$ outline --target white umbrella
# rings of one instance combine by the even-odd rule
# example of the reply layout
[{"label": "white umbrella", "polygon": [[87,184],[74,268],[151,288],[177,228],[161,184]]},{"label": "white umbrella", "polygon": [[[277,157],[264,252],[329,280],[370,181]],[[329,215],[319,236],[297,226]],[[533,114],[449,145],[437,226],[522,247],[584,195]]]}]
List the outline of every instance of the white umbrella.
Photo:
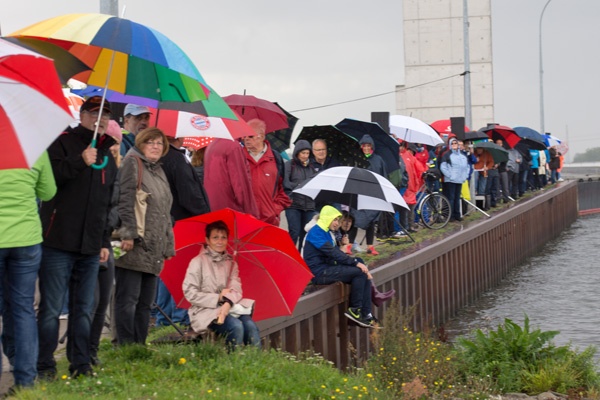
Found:
[{"label": "white umbrella", "polygon": [[376,210],[394,212],[394,204],[401,207],[409,208],[395,186],[388,180],[382,176],[365,169],[354,167],[334,167],[321,172],[292,192],[305,195],[314,199],[319,202],[333,202],[347,205],[355,209]]},{"label": "white umbrella", "polygon": [[443,144],[443,141],[435,130],[431,126],[420,120],[415,118],[401,115],[393,115],[389,117],[390,133],[396,137],[410,143],[420,143],[432,146],[436,146],[438,144]]}]

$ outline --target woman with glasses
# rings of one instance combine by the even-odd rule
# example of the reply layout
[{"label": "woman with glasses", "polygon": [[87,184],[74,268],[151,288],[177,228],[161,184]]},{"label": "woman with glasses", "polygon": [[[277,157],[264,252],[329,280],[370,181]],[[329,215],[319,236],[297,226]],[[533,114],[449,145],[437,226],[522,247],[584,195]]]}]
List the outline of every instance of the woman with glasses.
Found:
[{"label": "woman with glasses", "polygon": [[[123,160],[120,172],[120,192],[118,208],[121,224],[119,231],[121,239],[121,249],[124,253],[116,262],[115,320],[118,344],[139,343],[144,344],[147,336],[151,307],[156,296],[157,278],[164,266],[164,260],[175,255],[171,216],[172,195],[166,175],[158,162],[169,150],[166,135],[159,128],[146,128],[135,137],[135,147],[131,148]],[[137,198],[140,190],[147,194],[145,215],[141,216],[136,206]]]}]

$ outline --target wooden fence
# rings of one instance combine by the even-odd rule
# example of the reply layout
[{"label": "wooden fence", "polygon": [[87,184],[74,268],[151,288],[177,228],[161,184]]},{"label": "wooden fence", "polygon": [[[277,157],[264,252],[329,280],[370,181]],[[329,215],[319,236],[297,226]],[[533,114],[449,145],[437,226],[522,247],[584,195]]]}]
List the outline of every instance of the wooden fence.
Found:
[{"label": "wooden fence", "polygon": [[[427,326],[438,326],[454,316],[457,311],[475,300],[485,291],[498,285],[511,269],[517,266],[527,258],[539,252],[545,243],[556,237],[578,218],[578,192],[576,182],[568,182],[539,194],[533,198],[513,204],[506,210],[478,223],[473,223],[448,237],[373,270],[374,281],[383,292],[393,288],[403,307],[416,306],[412,329],[420,330]],[[349,286],[338,284],[325,287],[301,298],[292,316],[260,321],[259,326],[266,347],[278,348],[293,353],[310,350],[319,353],[342,369],[355,365],[359,365],[372,350],[369,338],[370,330],[348,325],[343,313],[347,308]],[[375,315],[382,320],[386,309],[385,305],[379,309],[374,307]]]}]

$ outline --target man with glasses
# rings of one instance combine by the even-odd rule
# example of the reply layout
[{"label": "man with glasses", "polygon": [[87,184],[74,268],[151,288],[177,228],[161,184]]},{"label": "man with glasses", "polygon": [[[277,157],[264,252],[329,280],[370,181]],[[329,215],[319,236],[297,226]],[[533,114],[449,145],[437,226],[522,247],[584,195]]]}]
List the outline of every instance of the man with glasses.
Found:
[{"label": "man with glasses", "polygon": [[[97,95],[88,99],[80,108],[80,124],[74,128],[70,127],[51,144],[48,151],[58,190],[56,196],[51,200],[42,202],[40,211],[43,233],[42,260],[39,275],[39,283],[41,298],[38,317],[39,353],[37,368],[40,379],[53,380],[56,376],[56,362],[53,355],[58,343],[59,317],[67,289],[69,289],[69,308],[67,357],[70,363],[69,370],[74,377],[81,375],[92,375],[89,347],[91,320],[94,303],[94,293],[98,277],[99,263],[108,260],[111,234],[105,229],[117,168],[109,148],[117,142],[105,133],[111,114],[110,104]],[[96,125],[98,125],[97,145],[94,149],[91,145]],[[99,165],[106,156],[108,162],[103,168],[93,167],[93,163]]]},{"label": "man with glasses", "polygon": [[123,158],[129,149],[135,146],[135,136],[141,131],[149,126],[149,123],[151,112],[148,107],[134,104],[127,104],[124,110],[123,135],[120,152]]},{"label": "man with glasses", "polygon": [[339,162],[331,157],[328,157],[328,153],[327,142],[323,139],[315,139],[312,143],[312,155],[310,160],[310,164],[312,168],[319,172],[330,168],[339,166]]}]

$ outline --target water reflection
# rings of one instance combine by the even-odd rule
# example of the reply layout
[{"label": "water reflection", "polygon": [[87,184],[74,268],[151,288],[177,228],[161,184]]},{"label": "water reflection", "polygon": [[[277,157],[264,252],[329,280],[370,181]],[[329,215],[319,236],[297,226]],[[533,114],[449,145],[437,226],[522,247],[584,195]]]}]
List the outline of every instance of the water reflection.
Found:
[{"label": "water reflection", "polygon": [[[484,329],[495,328],[507,317],[522,325],[525,313],[529,316],[531,327],[544,330],[557,330],[561,333],[553,340],[558,346],[571,342],[573,346],[582,349],[590,345],[600,346],[600,272],[598,267],[600,258],[600,215],[580,218],[557,239],[547,244],[542,253],[529,259],[519,267],[513,270],[500,286],[482,295],[476,303],[460,311],[457,316],[446,324],[446,330],[451,340],[460,335],[464,335],[476,328]],[[600,361],[600,354],[595,356]]]}]

